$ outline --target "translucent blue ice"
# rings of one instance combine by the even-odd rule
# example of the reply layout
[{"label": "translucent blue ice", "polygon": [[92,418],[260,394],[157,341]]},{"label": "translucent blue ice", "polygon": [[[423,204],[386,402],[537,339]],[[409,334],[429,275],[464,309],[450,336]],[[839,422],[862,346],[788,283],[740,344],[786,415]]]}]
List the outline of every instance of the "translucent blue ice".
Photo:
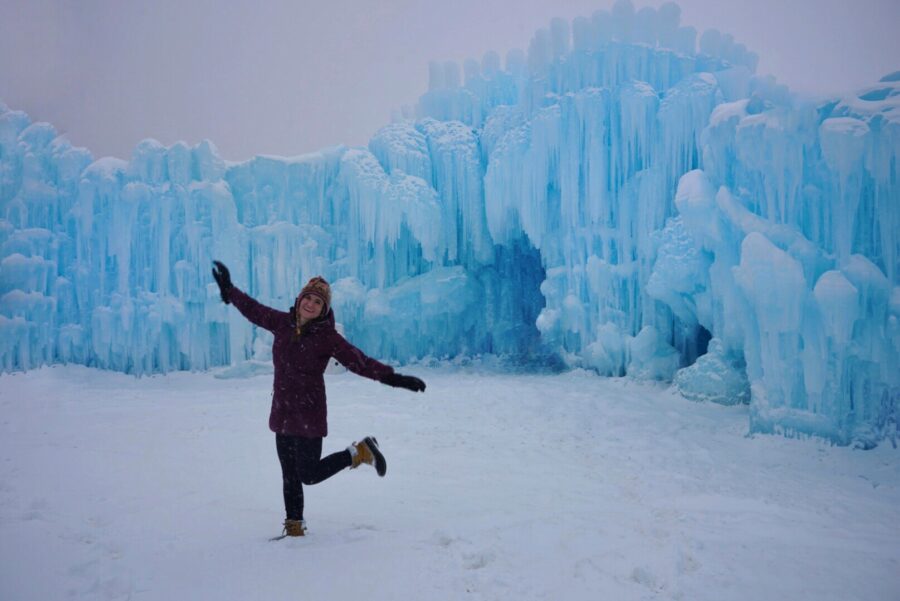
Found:
[{"label": "translucent blue ice", "polygon": [[74,362],[137,374],[230,365],[229,375],[258,373],[270,358],[269,337],[221,303],[209,272],[213,258],[229,264],[234,282],[265,303],[287,309],[305,280],[319,273],[333,282],[335,315],[352,341],[379,358],[400,361],[493,353],[526,367],[551,361],[608,375],[667,381],[688,399],[750,404],[751,431],[817,434],[839,443],[875,444],[896,431],[900,393],[900,160],[900,77],[895,73],[854,95],[808,105],[768,77],[754,76],[757,57],[727,34],[681,26],[678,5],[639,9],[621,0],[613,8],[570,23],[557,19],[535,35],[526,52],[489,53],[476,62],[431,64],[429,85],[412,114],[381,129],[365,149],[339,146],[293,158],[259,156],[242,163],[225,163],[209,141],[193,147],[143,141],[128,161],[94,157],[61,138],[54,129],[0,103],[0,369],[10,372],[58,362]]}]

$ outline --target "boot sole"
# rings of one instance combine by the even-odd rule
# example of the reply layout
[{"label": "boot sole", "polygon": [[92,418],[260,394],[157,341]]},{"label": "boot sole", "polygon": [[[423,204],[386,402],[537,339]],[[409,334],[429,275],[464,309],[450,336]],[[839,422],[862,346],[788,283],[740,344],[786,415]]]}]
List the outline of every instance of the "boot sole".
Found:
[{"label": "boot sole", "polygon": [[377,440],[373,437],[366,437],[364,441],[371,451],[374,458],[374,466],[379,477],[384,477],[386,473],[386,461],[378,446]]}]

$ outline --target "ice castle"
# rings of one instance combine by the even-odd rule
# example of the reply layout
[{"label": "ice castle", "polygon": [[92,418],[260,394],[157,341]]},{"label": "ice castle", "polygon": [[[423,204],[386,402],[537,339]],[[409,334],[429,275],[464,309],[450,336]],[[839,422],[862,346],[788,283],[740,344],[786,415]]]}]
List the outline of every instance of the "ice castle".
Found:
[{"label": "ice castle", "polygon": [[682,26],[677,4],[635,10],[627,0],[570,23],[557,19],[534,35],[527,52],[488,53],[479,61],[430,65],[430,87],[410,113],[379,130],[366,148],[336,147],[293,158],[259,156],[242,163],[226,163],[211,143],[165,147],[150,139],[139,144],[129,161],[93,157],[88,150],[73,147],[56,130],[0,103],[0,369],[8,372],[68,361],[138,375],[267,361],[270,339],[220,302],[209,270],[214,257],[230,266],[235,283],[268,305],[288,308],[307,277],[320,274],[333,282],[335,311],[349,339],[375,357],[401,362],[491,354],[523,366],[554,364],[593,370],[600,374],[669,382],[688,399],[750,404],[750,431],[811,434],[868,447],[895,435],[900,414],[900,71],[849,97],[804,102],[768,77],[755,76],[757,57],[729,35]]}]

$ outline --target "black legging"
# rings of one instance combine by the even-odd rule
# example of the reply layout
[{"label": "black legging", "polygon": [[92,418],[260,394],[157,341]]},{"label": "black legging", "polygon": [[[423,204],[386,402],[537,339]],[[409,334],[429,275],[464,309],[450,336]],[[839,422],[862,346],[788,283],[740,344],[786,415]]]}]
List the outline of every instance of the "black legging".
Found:
[{"label": "black legging", "polygon": [[322,459],[322,438],[310,438],[276,434],[276,444],[278,456],[282,467],[284,500],[287,520],[303,520],[304,500],[302,484],[312,485],[319,483],[351,465],[352,461],[350,452],[346,450],[334,453]]}]

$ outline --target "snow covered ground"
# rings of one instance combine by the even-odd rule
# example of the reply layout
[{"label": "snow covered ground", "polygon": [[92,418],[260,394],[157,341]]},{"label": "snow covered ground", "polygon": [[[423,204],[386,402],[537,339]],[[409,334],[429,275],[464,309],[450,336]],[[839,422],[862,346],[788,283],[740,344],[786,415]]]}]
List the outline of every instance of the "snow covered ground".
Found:
[{"label": "snow covered ground", "polygon": [[414,395],[347,374],[329,376],[330,426],[326,454],[370,433],[378,436],[388,460],[388,475],[380,480],[371,468],[345,472],[306,491],[309,537],[271,542],[283,519],[279,469],[267,421],[271,375],[228,381],[205,374],[180,373],[143,379],[69,365],[0,377],[0,599],[7,601],[81,599],[302,600],[503,599],[866,600],[900,599],[900,454],[887,443],[871,452],[832,447],[819,441],[747,435],[747,408],[691,403],[659,388],[576,373],[553,376],[502,375],[475,370],[410,368],[429,383],[426,394]]}]

